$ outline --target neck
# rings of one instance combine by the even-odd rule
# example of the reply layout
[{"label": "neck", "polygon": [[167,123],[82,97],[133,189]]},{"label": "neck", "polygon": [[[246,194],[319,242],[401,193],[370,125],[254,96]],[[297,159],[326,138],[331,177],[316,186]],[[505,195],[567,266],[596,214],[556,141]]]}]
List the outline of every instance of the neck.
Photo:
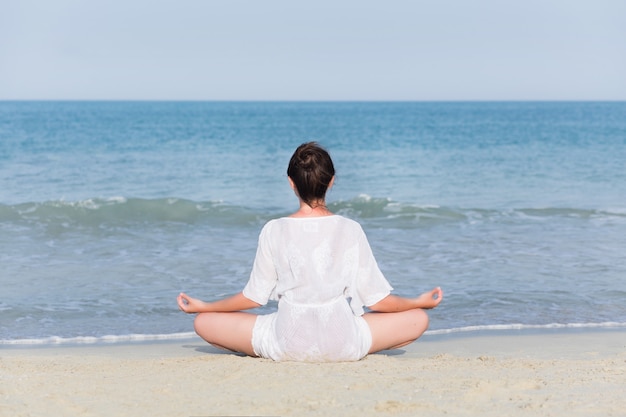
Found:
[{"label": "neck", "polygon": [[300,207],[298,211],[289,217],[319,217],[332,215],[333,213],[327,208],[324,200],[322,200],[315,202],[310,205],[301,200],[300,201]]}]

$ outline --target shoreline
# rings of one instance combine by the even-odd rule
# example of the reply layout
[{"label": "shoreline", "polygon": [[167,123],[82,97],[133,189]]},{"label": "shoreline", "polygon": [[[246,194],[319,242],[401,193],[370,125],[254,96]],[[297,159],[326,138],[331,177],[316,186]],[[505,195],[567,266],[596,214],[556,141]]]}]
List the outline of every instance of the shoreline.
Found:
[{"label": "shoreline", "polygon": [[[456,338],[484,336],[494,336],[516,334],[528,335],[533,334],[546,334],[600,332],[626,331],[626,322],[601,322],[599,323],[554,323],[542,325],[513,324],[503,325],[484,325],[445,329],[427,330],[421,338],[435,339],[451,337]],[[0,340],[0,352],[4,349],[37,347],[44,348],[50,347],[93,346],[107,346],[123,344],[131,344],[136,345],[156,343],[175,343],[183,341],[190,341],[199,338],[194,331],[165,334],[135,334],[92,336],[75,336],[71,337],[49,336],[41,338],[32,338]]]},{"label": "shoreline", "polygon": [[354,416],[413,416],[417,414],[483,416],[520,415],[619,416],[626,408],[626,399],[622,393],[626,377],[626,330],[561,331],[551,332],[506,331],[499,334],[428,335],[404,348],[373,354],[358,362],[328,363],[279,362],[242,356],[218,350],[199,339],[99,345],[0,347],[0,410],[6,415],[149,416],[311,416],[317,415]]}]

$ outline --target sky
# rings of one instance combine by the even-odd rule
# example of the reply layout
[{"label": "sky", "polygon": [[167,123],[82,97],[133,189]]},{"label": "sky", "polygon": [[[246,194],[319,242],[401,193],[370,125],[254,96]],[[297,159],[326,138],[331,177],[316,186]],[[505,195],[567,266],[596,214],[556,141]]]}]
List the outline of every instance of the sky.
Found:
[{"label": "sky", "polygon": [[307,1],[285,0],[18,0],[0,0],[0,100],[447,100],[626,100],[626,1],[622,0],[377,0],[325,0]]}]

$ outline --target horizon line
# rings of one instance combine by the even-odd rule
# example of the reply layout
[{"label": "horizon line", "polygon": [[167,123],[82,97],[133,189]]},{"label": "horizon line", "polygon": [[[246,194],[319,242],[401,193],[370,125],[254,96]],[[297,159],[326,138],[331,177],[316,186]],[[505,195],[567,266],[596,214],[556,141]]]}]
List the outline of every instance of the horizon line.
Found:
[{"label": "horizon line", "polygon": [[622,99],[168,99],[98,98],[0,98],[0,102],[172,102],[225,103],[229,102],[234,103],[473,103],[477,102],[494,103],[499,102],[503,103],[524,102],[533,103],[546,102],[626,102],[626,98]]}]

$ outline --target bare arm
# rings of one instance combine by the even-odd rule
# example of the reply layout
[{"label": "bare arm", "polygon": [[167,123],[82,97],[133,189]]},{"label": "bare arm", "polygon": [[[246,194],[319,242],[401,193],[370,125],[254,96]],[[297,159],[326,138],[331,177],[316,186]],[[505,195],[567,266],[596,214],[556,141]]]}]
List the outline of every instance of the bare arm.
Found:
[{"label": "bare arm", "polygon": [[245,297],[242,292],[234,295],[214,302],[206,302],[191,297],[181,292],[177,298],[177,302],[180,310],[186,313],[217,312],[229,312],[245,310],[261,306],[261,305]]},{"label": "bare arm", "polygon": [[394,295],[389,295],[372,306],[368,306],[372,311],[383,312],[397,312],[409,310],[417,308],[426,309],[431,309],[436,307],[441,302],[443,295],[441,288],[437,287],[430,291],[426,292],[415,298],[407,298]]}]

